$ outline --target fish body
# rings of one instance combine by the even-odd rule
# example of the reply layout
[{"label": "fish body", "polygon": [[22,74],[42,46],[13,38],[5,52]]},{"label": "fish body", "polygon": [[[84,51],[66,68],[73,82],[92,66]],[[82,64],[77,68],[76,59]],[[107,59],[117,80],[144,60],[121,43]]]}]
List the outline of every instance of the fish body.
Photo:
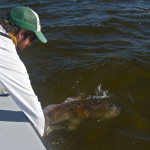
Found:
[{"label": "fish body", "polygon": [[68,101],[61,104],[55,104],[47,106],[43,111],[44,113],[46,125],[45,123],[45,132],[48,132],[55,129],[60,129],[64,127],[62,124],[64,123],[62,122],[67,122],[67,128],[71,130],[75,128],[80,121],[87,118],[94,118],[105,119],[114,117],[119,114],[119,108],[107,101],[101,101],[94,99],[76,99],[74,100]]}]

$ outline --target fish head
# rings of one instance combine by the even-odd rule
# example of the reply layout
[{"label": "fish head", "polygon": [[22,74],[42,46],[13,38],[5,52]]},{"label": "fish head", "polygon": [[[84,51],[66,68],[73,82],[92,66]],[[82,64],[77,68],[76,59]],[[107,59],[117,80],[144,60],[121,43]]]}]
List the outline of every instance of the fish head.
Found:
[{"label": "fish head", "polygon": [[96,106],[91,106],[92,109],[91,110],[90,116],[94,118],[96,117],[97,119],[97,117],[102,118],[110,118],[114,117],[118,115],[120,111],[120,108],[115,105],[110,103],[111,102],[105,101],[101,102],[98,102]]}]

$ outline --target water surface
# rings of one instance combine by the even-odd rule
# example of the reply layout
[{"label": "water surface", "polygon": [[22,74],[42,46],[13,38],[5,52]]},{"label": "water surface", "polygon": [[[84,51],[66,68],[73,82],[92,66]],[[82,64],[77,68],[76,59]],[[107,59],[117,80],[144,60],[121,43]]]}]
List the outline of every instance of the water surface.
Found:
[{"label": "water surface", "polygon": [[117,117],[107,120],[102,121],[94,120],[82,122],[77,130],[73,131],[61,131],[53,133],[46,137],[44,139],[49,149],[56,150],[119,150],[150,150],[150,95],[149,91],[150,87],[150,15],[150,2],[146,0],[91,0],[56,0],[52,1],[48,0],[33,0],[19,1],[1,0],[0,4],[0,13],[5,14],[12,7],[21,5],[28,6],[35,10],[39,14],[43,28],[42,29],[48,40],[48,44],[42,44],[37,40],[33,46],[21,53],[20,56],[28,69],[33,87],[43,107],[55,103],[62,103],[68,97],[75,97],[81,95],[87,98],[92,97],[102,99],[106,99],[115,104],[121,108],[121,113]]}]

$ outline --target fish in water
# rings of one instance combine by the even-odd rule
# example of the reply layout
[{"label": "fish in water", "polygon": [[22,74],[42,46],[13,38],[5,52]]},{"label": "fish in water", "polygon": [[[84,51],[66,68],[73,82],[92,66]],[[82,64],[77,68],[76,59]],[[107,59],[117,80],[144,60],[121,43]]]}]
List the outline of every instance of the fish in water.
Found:
[{"label": "fish in water", "polygon": [[53,104],[48,106],[43,110],[45,118],[45,133],[46,135],[50,132],[57,129],[57,130],[60,129],[66,128],[70,130],[71,130],[75,129],[78,124],[79,124],[81,120],[88,118],[94,118],[105,119],[114,117],[119,114],[119,108],[107,101],[102,101],[94,99],[75,99],[73,100],[68,100],[61,104]]}]

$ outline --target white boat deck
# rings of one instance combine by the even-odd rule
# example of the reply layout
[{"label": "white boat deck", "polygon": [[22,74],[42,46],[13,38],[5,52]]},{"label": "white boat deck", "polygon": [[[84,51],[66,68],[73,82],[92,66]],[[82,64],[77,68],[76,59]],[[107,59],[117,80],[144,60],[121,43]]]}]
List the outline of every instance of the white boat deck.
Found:
[{"label": "white boat deck", "polygon": [[[21,112],[19,108],[15,103],[13,99],[8,95],[0,95],[0,150],[46,150],[46,149],[40,138],[28,120],[24,114],[24,113]],[[0,86],[1,87],[2,87],[1,83]]]}]

